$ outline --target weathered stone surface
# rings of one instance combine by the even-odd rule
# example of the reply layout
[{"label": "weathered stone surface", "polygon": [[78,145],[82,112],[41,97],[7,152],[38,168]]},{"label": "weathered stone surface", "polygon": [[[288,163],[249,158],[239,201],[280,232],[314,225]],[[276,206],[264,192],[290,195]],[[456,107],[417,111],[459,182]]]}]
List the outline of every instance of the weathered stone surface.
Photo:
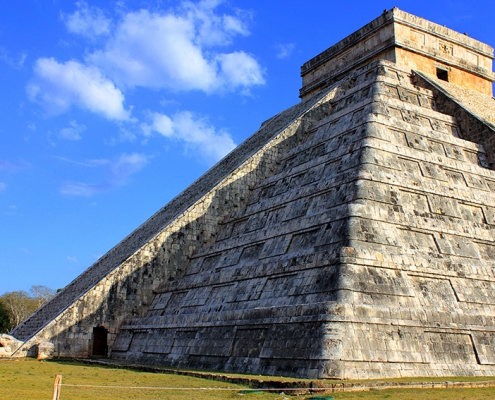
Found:
[{"label": "weathered stone surface", "polygon": [[54,352],[54,344],[50,342],[46,341],[43,341],[38,344],[37,349],[37,359],[40,360],[44,360],[53,358]]},{"label": "weathered stone surface", "polygon": [[[457,45],[465,52],[475,49],[485,63],[476,70],[469,59],[463,71],[473,78],[473,88],[485,94],[485,85],[478,85],[480,79],[490,82],[492,48],[457,33],[394,9],[304,65],[303,74],[314,74],[303,89],[305,101],[264,123],[255,135],[143,225],[13,333],[27,340],[26,349],[43,339],[55,343],[55,355],[90,356],[102,339],[93,332],[103,332],[112,358],[135,362],[320,378],[371,378],[415,376],[495,375],[495,160],[495,131],[488,110],[481,117],[473,111],[473,97],[491,107],[486,96],[461,95],[465,89],[457,87],[452,95],[447,84],[428,74],[434,62],[453,62],[456,69],[462,62],[443,52],[436,56],[430,45],[443,39],[444,50]],[[376,53],[368,42],[373,30],[395,38],[388,43],[395,52],[417,48],[418,34],[435,35],[435,42],[426,42],[422,56],[432,58],[423,63],[400,54],[389,60],[390,52]],[[351,69],[337,70],[345,49],[360,55]]]},{"label": "weathered stone surface", "polygon": [[[191,269],[183,279],[161,285],[146,317],[124,321],[112,356],[141,362],[318,377],[368,378],[386,376],[492,374],[487,359],[493,336],[493,262],[489,259],[493,230],[484,218],[495,196],[484,182],[494,173],[469,154],[485,157],[483,146],[460,138],[467,134],[454,116],[438,112],[439,95],[412,82],[412,73],[389,62],[372,63],[353,73],[354,86],[341,97],[329,99],[331,113],[310,125],[305,141],[283,155],[277,172],[254,188],[247,207],[226,217],[216,243],[198,250],[191,260]],[[481,318],[478,306],[482,304],[488,318]],[[336,91],[347,82],[337,82],[332,89]]]},{"label": "weathered stone surface", "polygon": [[494,78],[492,70],[493,48],[465,35],[397,9],[393,8],[349,36],[305,63],[301,68],[303,86],[300,91],[300,97],[305,98],[339,79],[344,75],[370,61],[378,59],[391,61],[408,68],[422,71],[433,76],[439,75],[460,86],[491,96]]},{"label": "weathered stone surface", "polygon": [[[25,343],[18,340],[14,337],[6,334],[0,334],[0,357],[12,357],[16,351]],[[20,356],[24,356],[27,354],[24,352]]]},{"label": "weathered stone surface", "polygon": [[317,108],[321,101],[322,94],[289,109],[265,122],[258,131],[170,203],[157,213],[76,279],[54,298],[11,332],[15,337],[27,340],[25,348],[32,348],[41,338],[55,343],[55,353],[60,356],[83,357],[93,354],[93,327],[104,326],[108,331],[108,345],[110,349],[121,324],[125,317],[144,315],[153,299],[154,291],[162,281],[178,279],[183,276],[190,256],[200,247],[214,241],[223,218],[231,212],[242,207],[246,202],[253,187],[277,168],[277,159],[296,142],[302,140],[303,126],[311,123],[311,115],[307,111]]}]

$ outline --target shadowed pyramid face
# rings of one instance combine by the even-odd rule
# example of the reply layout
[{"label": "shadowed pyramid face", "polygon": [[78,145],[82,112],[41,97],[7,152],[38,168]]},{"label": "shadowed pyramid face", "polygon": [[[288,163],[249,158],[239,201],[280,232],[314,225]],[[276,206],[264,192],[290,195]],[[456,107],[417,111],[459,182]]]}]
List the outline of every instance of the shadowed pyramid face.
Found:
[{"label": "shadowed pyramid face", "polygon": [[[482,276],[494,274],[487,264],[493,246],[487,243],[493,233],[484,216],[492,211],[493,195],[489,188],[490,176],[484,146],[468,141],[475,118],[465,115],[459,119],[439,111],[438,106],[447,107],[432,83],[417,76],[391,62],[371,63],[330,87],[319,105],[303,115],[301,140],[278,159],[276,173],[255,185],[246,205],[223,219],[216,242],[195,252],[184,278],[161,285],[147,317],[125,321],[113,349],[113,357],[135,361],[259,373],[322,377],[362,378],[410,375],[447,375],[473,373],[491,362],[491,335],[474,331],[479,310],[469,298],[490,307],[492,284],[479,281]],[[488,125],[479,126],[477,132],[489,131]],[[483,353],[484,361],[476,359]]]},{"label": "shadowed pyramid face", "polygon": [[[495,374],[495,325],[494,268],[495,176],[491,168],[495,142],[493,123],[462,104],[469,96],[464,88],[450,89],[450,83],[400,65],[396,60],[374,60],[374,51],[383,42],[371,40],[366,26],[357,48],[367,50],[348,71],[331,60],[353,44],[346,39],[302,68],[310,78],[302,89],[303,101],[266,122],[250,139],[137,230],[37,314],[16,329],[19,337],[33,341],[40,336],[54,341],[61,355],[94,355],[94,332],[104,328],[112,357],[135,362],[309,377],[361,378]],[[380,35],[390,33],[390,27],[411,16],[394,9],[370,24]],[[478,93],[477,101],[488,109],[494,105],[491,98]],[[396,35],[391,43],[394,57],[402,51]],[[40,319],[47,323],[36,336]],[[416,19],[419,32],[424,20]]]}]

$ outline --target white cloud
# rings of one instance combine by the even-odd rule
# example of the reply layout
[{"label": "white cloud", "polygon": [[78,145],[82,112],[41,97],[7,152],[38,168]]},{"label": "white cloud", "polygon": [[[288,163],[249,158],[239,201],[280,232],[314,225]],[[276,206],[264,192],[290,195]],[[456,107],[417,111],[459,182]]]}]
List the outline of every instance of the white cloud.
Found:
[{"label": "white cloud", "polygon": [[166,87],[185,90],[196,89],[207,90],[215,84],[215,69],[204,59],[200,48],[193,43],[193,26],[189,21],[169,15],[150,14],[147,10],[142,10],[136,13],[128,13],[103,51],[98,51],[89,56],[88,60],[97,65],[122,86]]},{"label": "white cloud", "polygon": [[3,191],[6,187],[8,185],[4,184],[6,183],[0,182],[0,191]]},{"label": "white cloud", "polygon": [[54,58],[39,58],[34,66],[35,78],[27,85],[27,91],[31,100],[43,104],[48,112],[52,114],[58,114],[68,110],[73,105],[102,115],[110,120],[128,120],[130,112],[123,108],[124,95],[113,83],[102,75],[98,69],[92,66],[86,66],[76,61],[69,61],[65,63],[58,63]]},{"label": "white cloud", "polygon": [[93,39],[99,36],[108,35],[110,32],[111,19],[107,18],[104,14],[102,10],[94,6],[90,7],[88,5],[85,1],[78,1],[76,4],[77,10],[71,14],[66,14],[62,13],[61,17],[65,24],[69,32],[81,35]]},{"label": "white cloud", "polygon": [[[26,88],[30,100],[41,104],[48,114],[59,114],[67,111],[72,107],[77,107],[116,121],[136,121],[130,117],[132,106],[124,107],[124,89],[139,87],[177,91],[201,90],[207,93],[233,91],[249,94],[251,87],[265,84],[264,70],[253,56],[243,51],[220,51],[218,47],[230,45],[235,37],[249,35],[248,23],[251,17],[249,13],[237,9],[228,14],[220,12],[218,7],[224,0],[183,1],[178,8],[168,10],[146,9],[131,11],[119,6],[118,19],[111,21],[100,8],[90,6],[82,0],[76,3],[77,10],[71,14],[60,14],[68,31],[94,39],[99,38],[98,46],[86,51],[84,62],[75,60],[60,62],[52,58],[40,58],[35,62],[33,78]],[[188,134],[179,127],[184,126],[219,139],[218,145],[204,143],[200,150],[208,159],[218,159],[218,154],[224,154],[235,146],[229,135],[224,132],[217,132],[203,120],[195,118],[190,114],[179,113],[174,118],[174,137],[179,137],[191,147],[199,146],[200,140],[184,139]],[[60,137],[70,140],[80,140],[84,125],[70,126],[59,131]]]},{"label": "white cloud", "polygon": [[236,52],[228,54],[222,54],[217,57],[220,63],[226,86],[236,87],[239,86],[244,88],[244,92],[248,92],[248,88],[254,85],[260,85],[265,82],[261,71],[256,61],[250,56],[243,52]]},{"label": "white cloud", "polygon": [[274,47],[277,49],[277,58],[282,59],[289,57],[293,51],[295,47],[295,43],[288,43],[284,44],[278,44]]},{"label": "white cloud", "polygon": [[102,185],[82,183],[83,182],[70,182],[62,186],[60,190],[61,194],[68,196],[81,196],[90,197],[98,193],[104,192],[106,188]]},{"label": "white cloud", "polygon": [[190,111],[184,111],[176,114],[171,117],[163,114],[155,113],[151,114],[151,124],[142,126],[143,132],[147,135],[154,131],[166,137],[186,143],[186,147],[202,154],[205,159],[209,164],[217,161],[234,149],[236,145],[229,134],[224,131],[218,131],[203,118],[196,118]]},{"label": "white cloud", "polygon": [[69,140],[76,141],[81,139],[81,135],[80,134],[86,130],[86,126],[81,124],[80,126],[75,120],[71,121],[70,122],[70,127],[64,128],[60,130],[59,135],[61,138]]},{"label": "white cloud", "polygon": [[4,61],[5,62],[11,67],[15,69],[21,69],[24,65],[25,61],[27,58],[27,53],[24,52],[19,54],[16,56],[12,56],[5,48],[1,47],[0,48],[0,60]]},{"label": "white cloud", "polygon": [[148,157],[143,154],[138,153],[134,153],[130,154],[123,153],[116,161],[109,164],[112,177],[112,181],[118,184],[124,183],[130,175],[135,173],[145,166],[148,162]]},{"label": "white cloud", "polygon": [[220,15],[215,13],[214,9],[224,1],[221,0],[204,0],[197,3],[186,1],[182,3],[182,9],[174,15],[181,17],[193,23],[196,31],[196,41],[204,46],[227,45],[232,42],[233,36],[238,35],[246,36],[250,34],[248,27],[248,22],[250,18],[249,13],[237,9],[237,16],[227,15]]},{"label": "white cloud", "polygon": [[[223,53],[210,49],[215,46],[224,46],[230,44],[234,36],[249,34],[245,16],[220,15],[214,11],[220,1],[204,1],[197,3],[185,2],[178,11],[160,12],[153,12],[142,10],[125,14],[117,24],[104,48],[87,55],[86,62],[97,66],[122,87],[137,87],[166,88],[179,91],[198,90],[209,92],[225,89],[233,90],[239,87],[243,90],[253,85],[260,85],[264,83],[263,70],[253,57],[243,52]],[[241,59],[248,64],[249,68],[243,68],[235,73],[229,67],[233,62]]]},{"label": "white cloud", "polygon": [[[115,188],[123,185],[127,183],[131,175],[137,172],[147,164],[149,159],[146,155],[137,153],[127,154],[123,152],[118,159],[114,160],[101,159],[89,160],[82,162],[74,162],[85,167],[98,168],[103,168],[107,179],[98,183],[68,182],[61,187],[60,191],[63,195],[72,196],[83,196],[90,197],[96,194],[109,191]],[[64,161],[73,162],[72,160],[63,159]]]},{"label": "white cloud", "polygon": [[75,257],[69,256],[67,256],[67,259],[68,261],[77,263],[78,261]]}]

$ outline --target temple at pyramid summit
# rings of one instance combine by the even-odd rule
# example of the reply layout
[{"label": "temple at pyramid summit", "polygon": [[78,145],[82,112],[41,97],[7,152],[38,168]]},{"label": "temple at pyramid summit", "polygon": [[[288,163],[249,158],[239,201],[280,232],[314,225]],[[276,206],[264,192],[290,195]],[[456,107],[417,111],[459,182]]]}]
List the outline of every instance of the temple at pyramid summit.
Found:
[{"label": "temple at pyramid summit", "polygon": [[495,375],[495,101],[492,95],[494,76],[492,70],[493,48],[470,37],[394,8],[305,63],[301,69],[302,83],[297,104],[261,124],[259,130],[101,258],[50,301],[10,333],[22,343],[13,355],[34,354],[39,343],[52,342],[56,357],[107,357],[132,363],[313,378],[338,378],[342,379],[429,376]]}]

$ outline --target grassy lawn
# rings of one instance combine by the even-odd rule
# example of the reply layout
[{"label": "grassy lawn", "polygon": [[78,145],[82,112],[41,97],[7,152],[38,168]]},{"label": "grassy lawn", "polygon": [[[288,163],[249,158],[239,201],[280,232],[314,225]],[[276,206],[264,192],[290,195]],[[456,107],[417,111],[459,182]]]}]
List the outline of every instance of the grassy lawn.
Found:
[{"label": "grassy lawn", "polygon": [[380,400],[384,399],[395,400],[478,400],[484,400],[495,399],[495,388],[477,388],[473,389],[404,389],[376,391],[352,393],[339,393],[333,394],[335,400],[345,399],[359,400],[357,399],[374,400]]},{"label": "grassy lawn", "polygon": [[[51,399],[54,378],[56,374],[63,375],[63,384],[60,398],[64,400],[75,399],[171,399],[183,400],[200,399],[296,399],[296,396],[289,396],[276,393],[260,393],[241,394],[246,387],[229,383],[177,375],[141,372],[63,361],[39,362],[33,359],[0,360],[0,400],[21,399]],[[408,400],[425,399],[438,400],[449,399],[462,400],[495,399],[495,388],[476,388],[474,389],[398,389],[391,390],[333,394],[335,399],[389,399]],[[305,395],[298,397],[309,399],[314,396]],[[449,378],[444,380],[459,381],[460,379]],[[209,390],[213,388],[218,389],[235,389],[233,390]],[[137,389],[133,387],[145,387],[149,389]],[[152,388],[176,388],[166,390]],[[193,388],[201,390],[184,390],[187,388]],[[124,387],[126,388],[111,388],[111,386]],[[69,385],[89,385],[75,387]]]},{"label": "grassy lawn", "polygon": [[[270,394],[239,396],[238,392],[248,388],[233,384],[190,377],[175,375],[140,372],[89,365],[73,362],[59,362],[55,361],[39,362],[33,359],[24,359],[12,361],[0,361],[0,399],[5,400],[16,399],[27,399],[32,400],[51,399],[55,374],[62,375],[62,383],[68,385],[122,386],[126,389],[62,386],[60,398],[64,400],[97,399],[173,399],[179,400],[202,399],[229,399],[243,397],[261,399],[272,399],[281,398],[276,394]],[[128,387],[155,387],[191,388],[236,388],[232,391],[188,390],[132,389]]]}]

